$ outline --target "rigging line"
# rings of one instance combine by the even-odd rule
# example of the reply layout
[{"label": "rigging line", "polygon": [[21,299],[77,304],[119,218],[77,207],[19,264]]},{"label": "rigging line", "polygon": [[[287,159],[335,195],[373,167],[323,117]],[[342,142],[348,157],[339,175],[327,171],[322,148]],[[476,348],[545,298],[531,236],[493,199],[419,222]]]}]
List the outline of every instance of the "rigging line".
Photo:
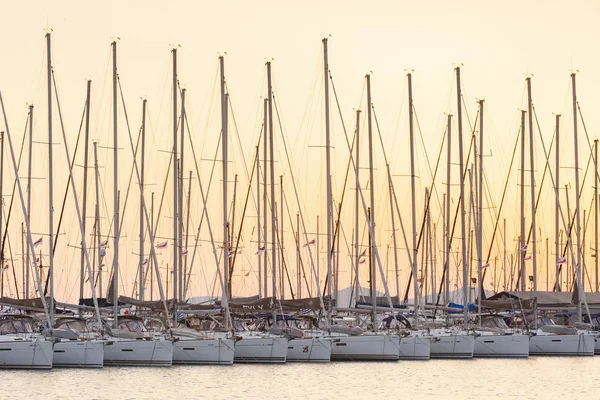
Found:
[{"label": "rigging line", "polygon": [[[405,229],[398,205],[396,197],[395,189],[389,170],[389,164],[386,153],[385,146],[384,146],[380,129],[377,116],[373,105],[373,113],[375,122],[383,153],[385,163],[388,168],[388,189],[391,187],[392,192],[395,200],[396,200],[396,209],[398,216],[404,240],[405,246],[409,260],[411,266],[412,264],[412,257]],[[442,149],[445,138],[446,133],[445,131],[442,140]],[[437,163],[436,165],[436,174],[437,172]],[[439,157],[438,159],[438,165],[439,163]]]},{"label": "rigging line", "polygon": [[[416,110],[416,108],[413,103],[413,111],[415,118],[415,120],[423,148],[425,153],[425,157],[427,165],[430,175],[432,178],[431,188],[431,192],[435,192],[435,196],[437,200],[438,205],[441,209],[441,204],[437,190],[435,190],[435,178],[437,174],[437,167],[438,167],[442,151],[443,151],[444,140],[447,128],[445,126],[441,147],[440,153],[436,164],[436,168],[435,173],[431,171],[431,165],[428,154],[427,147],[425,143],[420,124]],[[430,196],[434,193],[430,193]]]},{"label": "rigging line", "polygon": [[[282,127],[279,115],[277,103],[274,101],[276,115],[280,128],[280,132],[288,166],[290,171],[291,181],[293,185],[295,197],[301,220],[305,243],[309,243],[308,235],[304,216],[300,202],[292,165],[284,133]],[[311,246],[306,246],[309,253],[310,263],[313,274],[313,278],[315,279],[317,291],[316,295],[319,297],[320,305],[323,312],[325,311],[325,307],[322,294],[318,280],[319,275],[315,268],[315,266]],[[307,287],[310,297],[312,297],[311,289],[311,285]]]},{"label": "rigging line", "polygon": [[[375,236],[374,225],[372,221],[369,221],[368,225],[369,229],[369,236],[371,239],[372,245],[375,250],[374,255],[380,275],[384,277],[384,273],[381,261],[377,247],[377,241]],[[342,117],[341,122],[346,144],[355,173],[357,173],[358,169],[353,157],[352,150],[343,118]],[[383,283],[385,292],[390,308],[393,308],[393,306],[386,280],[384,278]],[[339,110],[339,101],[331,73],[328,70],[335,99]],[[363,208],[364,215],[367,216],[368,212],[365,200],[362,191],[359,191],[360,196]],[[360,184],[360,179],[357,179],[359,186]]]},{"label": "rigging line", "polygon": [[[188,275],[188,286],[193,268],[198,246],[198,242],[200,238],[200,232],[205,216],[208,220],[208,216],[206,206],[206,202],[203,198],[203,209],[197,231],[197,235],[195,239],[194,249],[190,263]],[[200,175],[194,146],[192,140],[191,132],[187,118],[185,118],[185,123],[187,128],[188,136],[197,174],[199,184],[202,192],[203,189]],[[210,175],[206,196],[208,198],[213,180],[213,177],[217,161],[217,158],[222,136],[222,134],[220,133],[213,158],[213,163]]]},{"label": "rigging line", "polygon": [[[501,217],[508,186],[513,165],[519,141],[519,133],[517,136],[507,174],[499,208],[493,231],[493,232],[486,259],[486,263],[489,262],[497,230],[499,225],[499,221]],[[481,285],[482,285],[487,273],[487,269],[484,269],[483,272]]]},{"label": "rigging line", "polygon": [[[287,212],[290,225],[292,228],[292,232],[294,231],[293,226],[294,228],[294,222],[292,219],[292,215],[290,211],[289,204],[287,200],[287,195],[285,191],[284,194],[284,202]],[[304,264],[301,257],[299,257],[300,265],[302,273],[302,275],[304,278],[306,286],[308,287],[308,281],[306,280],[306,276],[304,268]],[[300,251],[299,241],[295,234],[294,235],[294,241],[296,245],[296,251],[298,255],[300,255]],[[293,294],[292,286],[291,282],[289,282],[290,288]],[[288,279],[289,281],[289,276]]]},{"label": "rigging line", "polygon": [[[336,240],[339,233],[341,214],[342,208],[340,205],[338,212],[337,218],[335,224],[335,229],[333,233],[332,244],[331,252],[330,252],[332,259],[333,257]],[[346,170],[340,203],[343,205],[348,181],[351,163],[351,159],[349,158]],[[343,125],[343,120],[341,108],[336,94],[336,103],[338,110],[338,112]],[[350,155],[353,152],[356,138],[356,134],[354,134],[352,144],[350,150]],[[323,293],[324,293],[328,283],[329,275],[327,275],[325,281],[323,288]],[[329,73],[329,77],[333,82],[330,70]],[[327,200],[333,202],[333,199],[329,199]]]},{"label": "rigging line", "polygon": [[237,122],[233,108],[231,99],[231,95],[228,90],[227,83],[225,83],[226,88],[228,96],[229,110],[230,114],[231,114],[236,134],[236,137],[240,151],[242,155],[242,162],[244,167],[244,171],[246,174],[246,178],[249,179],[251,178],[248,175],[248,168],[245,157],[244,152],[239,133]]},{"label": "rigging line", "polygon": [[[12,208],[14,200],[14,196],[17,183],[17,179],[19,179],[18,170],[17,171],[13,185],[10,204],[9,207],[8,216],[4,219],[6,219],[6,225],[4,234],[2,240],[2,245],[0,251],[0,263],[2,263],[4,259],[4,253],[5,243],[7,239],[8,233],[8,228],[10,220],[12,213]],[[20,169],[20,165],[27,135],[27,130],[29,122],[29,112],[27,117],[22,141],[19,156],[17,168]],[[3,211],[4,209],[4,203],[3,199],[0,199],[0,205]],[[32,190],[29,186],[28,191]],[[17,292],[17,298],[19,298],[18,295],[18,289]],[[13,267],[13,275],[14,273],[14,264]],[[30,210],[27,211],[30,213]]]},{"label": "rigging line", "polygon": [[[252,171],[250,175],[250,181],[248,185],[248,189],[245,200],[241,218],[241,222],[239,227],[237,239],[235,244],[234,251],[233,259],[229,267],[229,280],[228,284],[229,292],[231,294],[232,278],[237,257],[237,253],[242,235],[243,223],[248,205],[248,201],[250,197],[250,193],[252,190],[252,185],[258,154],[256,154],[253,164]],[[260,147],[260,135],[258,145]],[[234,228],[232,226],[232,231]]]},{"label": "rigging line", "polygon": [[[52,256],[55,254],[56,248],[63,219],[65,207],[67,199],[69,189],[69,185],[72,178],[69,174],[61,208],[61,211],[58,223],[54,242],[52,250]],[[85,113],[86,106],[84,103],[84,110],[81,119],[78,133],[75,147],[71,164],[71,168],[73,167],[77,153],[78,147],[83,125]],[[60,113],[60,107],[58,94],[55,80],[54,69],[52,69],[52,77],[55,95],[57,102],[57,106]],[[50,275],[50,268],[48,268],[44,290],[44,296],[46,296],[48,292],[49,279]],[[62,117],[61,119],[61,126],[62,124]],[[31,255],[34,257],[36,255]]]},{"label": "rigging line", "polygon": [[[10,259],[10,262],[12,270],[13,278],[15,289],[15,291],[17,299],[21,298],[19,296],[18,283],[16,275],[16,269],[15,269],[13,256],[11,242],[9,238],[8,243],[8,247]],[[6,213],[4,209],[4,207],[2,207],[2,212],[6,219]],[[3,254],[4,256],[4,252],[2,252],[2,256],[3,258],[1,261],[3,266],[4,259]],[[5,229],[8,230],[8,223]]]},{"label": "rigging line", "polygon": [[[448,248],[443,250],[449,254],[452,252],[452,242],[454,238],[454,234],[458,219],[462,197],[463,196],[459,196],[453,220],[452,227],[448,241]],[[437,294],[436,307],[434,310],[434,317],[437,312],[437,307],[441,298],[441,293],[444,287],[445,279],[449,279],[449,272],[450,256],[444,265],[441,282]],[[474,135],[471,135],[471,139],[465,165],[468,165],[474,145]],[[410,280],[412,277],[412,270],[411,273],[403,301],[406,303],[410,286]],[[460,180],[459,184],[463,185],[467,174],[467,168],[465,168],[462,178]],[[455,259],[458,259],[457,253]],[[465,240],[465,238],[461,238],[461,240]],[[457,261],[455,265],[459,265]],[[458,275],[458,268],[457,270],[457,277]],[[451,201],[449,198],[447,201]]]}]

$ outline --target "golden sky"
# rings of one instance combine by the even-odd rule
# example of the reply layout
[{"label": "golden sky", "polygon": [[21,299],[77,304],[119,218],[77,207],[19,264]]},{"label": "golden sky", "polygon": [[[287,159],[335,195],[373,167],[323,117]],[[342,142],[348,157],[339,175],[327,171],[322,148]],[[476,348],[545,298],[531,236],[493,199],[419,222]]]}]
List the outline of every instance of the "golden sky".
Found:
[{"label": "golden sky", "polygon": [[[229,151],[235,161],[230,174],[240,174],[237,205],[241,208],[248,184],[240,152],[250,164],[262,122],[262,98],[266,93],[264,61],[272,57],[275,87],[287,142],[291,145],[300,195],[311,231],[316,230],[316,215],[324,215],[324,154],[314,146],[323,145],[322,76],[321,38],[330,35],[330,66],[349,135],[353,131],[355,107],[365,110],[364,75],[372,71],[372,94],[405,223],[410,228],[407,121],[406,70],[414,70],[414,99],[421,132],[430,162],[435,162],[444,130],[445,113],[456,113],[453,68],[462,63],[463,93],[470,118],[475,118],[477,98],[486,98],[486,152],[494,155],[485,160],[491,195],[498,204],[519,122],[519,109],[526,106],[524,78],[532,73],[534,103],[547,147],[554,131],[554,113],[563,113],[561,148],[563,184],[573,182],[572,118],[569,73],[578,69],[578,98],[591,141],[597,136],[600,81],[600,56],[596,53],[600,4],[594,1],[507,1],[503,2],[449,1],[307,1],[303,2],[231,1],[149,1],[87,2],[53,1],[12,2],[4,5],[0,20],[0,34],[4,61],[0,65],[0,83],[15,147],[20,145],[29,104],[35,104],[35,141],[47,142],[45,61],[45,29],[52,28],[53,62],[71,153],[79,126],[85,98],[85,80],[92,79],[92,139],[104,147],[112,146],[110,43],[118,37],[118,66],[133,134],[138,133],[141,117],[141,97],[149,103],[149,158],[154,159],[147,171],[148,191],[155,191],[158,204],[165,177],[171,142],[171,48],[179,46],[179,82],[188,92],[188,114],[199,158],[212,159],[219,134],[218,100],[213,95],[218,55],[226,53],[226,75],[236,123],[241,145]],[[78,232],[71,199],[57,254],[57,297],[75,301],[78,295]],[[47,231],[47,149],[41,142],[34,147],[32,232],[41,233]],[[126,213],[126,231],[122,240],[123,291],[130,295],[135,278],[138,210],[131,202]],[[256,269],[254,221],[248,218],[242,271],[235,294],[255,294]],[[378,202],[378,233],[383,248],[389,244],[386,174],[380,147],[376,149],[376,184]],[[335,170],[334,197],[339,201],[348,155],[335,102],[331,105]],[[109,226],[112,209],[112,154],[103,147],[99,151],[103,192],[103,227]],[[67,174],[56,108],[54,112],[55,157],[55,210],[61,205]],[[208,243],[202,243],[202,271],[193,277],[192,294],[208,294],[215,270]],[[122,110],[120,114],[120,190],[126,191],[132,162]],[[507,207],[509,248],[518,234],[517,180],[513,171]],[[422,191],[432,183],[425,160],[424,145],[418,144],[418,210],[422,210]],[[281,142],[276,145],[277,171],[288,179],[284,186],[292,215],[296,210]],[[210,193],[212,225],[220,225],[220,168]],[[157,236],[169,237],[172,223],[169,182]],[[21,211],[11,225],[13,257],[20,276],[20,225]],[[346,204],[345,232],[350,245],[353,226],[353,201]],[[191,213],[192,226],[200,221],[201,203],[196,182],[191,200],[198,203]],[[551,218],[539,224],[544,228],[540,240],[554,237]],[[549,187],[540,205],[551,216],[553,201]],[[401,253],[401,289],[408,278],[403,246]],[[588,180],[581,206],[589,209],[592,191]],[[585,167],[590,153],[585,140],[581,144],[581,164]],[[201,161],[203,183],[207,185],[210,163]],[[347,261],[340,278],[345,288],[350,280]],[[541,177],[542,148],[536,148],[537,172]],[[434,222],[441,224],[440,204],[432,210]],[[184,171],[195,169],[188,150]],[[439,178],[436,185],[440,200],[445,187]],[[14,173],[10,167],[3,177],[12,184]],[[130,201],[138,203],[135,178]],[[286,243],[292,243],[292,233],[287,230]],[[290,245],[288,262],[295,263]],[[494,217],[487,215],[485,224],[491,225]],[[168,254],[161,255],[163,262],[170,263]],[[221,229],[215,227],[215,236],[222,237]],[[389,260],[382,247],[382,262]],[[360,172],[366,186],[367,171]]]}]

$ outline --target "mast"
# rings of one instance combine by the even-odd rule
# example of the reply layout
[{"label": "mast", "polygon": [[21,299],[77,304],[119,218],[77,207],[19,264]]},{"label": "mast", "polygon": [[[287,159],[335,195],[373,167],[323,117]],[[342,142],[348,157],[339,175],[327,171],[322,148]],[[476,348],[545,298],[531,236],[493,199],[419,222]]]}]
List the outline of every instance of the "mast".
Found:
[{"label": "mast", "polygon": [[301,268],[300,264],[301,260],[300,251],[300,217],[299,212],[296,215],[296,259],[297,267],[296,265],[297,275],[297,295],[300,300],[302,298],[301,283]]},{"label": "mast", "polygon": [[520,200],[520,205],[521,227],[519,249],[519,264],[521,293],[526,291],[526,275],[524,258],[526,254],[525,231],[525,211],[524,207],[525,201],[525,188],[524,184],[525,176],[525,139],[526,135],[525,124],[525,117],[526,111],[521,109],[521,153]]},{"label": "mast", "polygon": [[[369,223],[374,230],[375,223],[374,186],[373,157],[372,123],[372,105],[370,79],[370,75],[366,74],[367,92],[367,104],[368,110],[367,115],[368,137],[369,161],[369,178],[370,210]],[[373,330],[377,331],[376,317],[377,313],[377,307],[376,284],[377,276],[375,266],[375,253],[376,249],[372,246],[372,241],[370,241],[370,253],[369,262],[371,281],[370,287],[371,291],[372,312]]]},{"label": "mast", "polygon": [[[48,155],[49,159],[48,164],[48,173],[49,179],[48,192],[49,200],[48,204],[49,216],[49,225],[48,229],[49,233],[48,249],[49,259],[49,289],[50,299],[49,310],[50,326],[54,326],[54,278],[53,274],[54,270],[53,249],[54,238],[53,211],[53,155],[52,114],[52,85],[51,76],[52,72],[51,53],[51,35],[49,31],[46,35],[47,45],[47,65],[48,109]],[[2,231],[0,217],[0,232]]]},{"label": "mast", "polygon": [[482,98],[479,102],[480,110],[479,122],[480,122],[479,132],[480,136],[479,153],[479,169],[477,189],[478,190],[477,203],[478,201],[477,210],[478,215],[477,220],[477,255],[478,263],[477,278],[479,290],[478,301],[478,315],[479,313],[478,323],[481,328],[481,312],[482,296],[484,295],[484,291],[482,279],[482,259],[483,255],[482,250],[482,239],[483,223],[482,219],[483,195],[483,153],[484,107],[484,101]]},{"label": "mast", "polygon": [[581,255],[580,251],[581,247],[581,218],[580,199],[579,192],[580,188],[579,171],[579,162],[577,122],[577,107],[576,84],[576,77],[575,73],[571,73],[572,85],[573,113],[574,135],[574,147],[575,169],[575,186],[576,194],[575,198],[576,218],[576,238],[577,242],[576,251],[577,255],[576,260],[577,263],[576,268],[577,286],[578,294],[577,308],[578,314],[578,322],[582,322],[582,302],[584,290],[582,286],[581,261]]},{"label": "mast", "polygon": [[178,217],[178,221],[177,225],[178,231],[178,242],[179,246],[177,250],[178,264],[179,269],[178,278],[178,299],[183,301],[183,295],[184,289],[183,280],[184,276],[183,269],[183,209],[183,188],[184,154],[185,143],[184,139],[185,135],[185,105],[186,89],[182,89],[181,94],[181,113],[180,126],[181,128],[180,133],[181,137],[180,144],[180,152],[179,161],[180,165],[178,177],[178,209],[177,213]]},{"label": "mast", "polygon": [[[267,69],[268,91],[268,108],[269,130],[269,148],[270,182],[271,212],[271,223],[272,261],[272,289],[273,297],[277,299],[277,251],[276,228],[274,215],[276,215],[275,196],[274,154],[274,148],[273,143],[274,139],[273,130],[273,100],[271,68],[271,63],[270,61],[266,63]],[[273,323],[276,324],[275,316],[273,316]]]},{"label": "mast", "polygon": [[451,132],[452,124],[452,114],[448,114],[447,119],[447,174],[446,179],[447,183],[446,192],[445,217],[444,224],[445,222],[445,243],[444,254],[445,276],[445,304],[448,305],[450,298],[450,230],[451,186],[451,148],[452,136]]},{"label": "mast", "polygon": [[147,99],[144,99],[142,105],[142,119],[141,142],[141,164],[140,189],[140,210],[139,233],[139,239],[140,243],[139,252],[139,299],[144,302],[144,291],[145,287],[144,270],[144,238],[145,234],[144,227],[143,197],[145,173],[145,140],[146,118]]},{"label": "mast", "polygon": [[[534,298],[537,297],[537,239],[536,216],[535,176],[534,164],[533,117],[531,89],[531,77],[527,77],[527,84],[528,95],[529,131],[530,171],[530,192],[531,202],[532,234],[532,260],[533,290],[533,294]],[[537,330],[537,316],[535,319],[534,326]]]},{"label": "mast", "polygon": [[117,118],[118,115],[117,108],[117,44],[115,40],[112,43],[113,69],[113,198],[114,228],[114,245],[113,268],[113,300],[114,328],[118,327],[118,284],[119,282],[118,259],[119,225],[119,211],[118,188],[118,141]]},{"label": "mast", "polygon": [[[32,158],[33,130],[33,124],[34,106],[29,104],[29,134],[28,141],[29,139],[28,156],[28,166],[27,189],[27,218],[30,219],[31,217],[31,188]],[[30,266],[31,268],[30,259],[29,246],[26,246],[26,273],[25,294],[24,298],[29,300],[30,292]]]},{"label": "mast", "polygon": [[419,298],[418,275],[417,276],[418,268],[418,245],[416,221],[416,200],[415,177],[414,152],[414,134],[413,111],[412,82],[412,75],[409,71],[407,75],[408,84],[409,106],[409,129],[410,151],[411,186],[411,200],[412,222],[413,246],[413,260],[412,267],[414,295],[415,309],[415,320],[418,328],[418,312],[420,300]]},{"label": "mast", "polygon": [[466,267],[467,259],[466,238],[467,238],[465,226],[465,207],[464,184],[463,180],[464,174],[463,136],[462,129],[462,99],[460,75],[460,67],[456,67],[457,93],[458,134],[459,158],[459,171],[460,181],[459,179],[461,206],[461,235],[463,274],[463,288],[465,305],[464,306],[464,321],[465,327],[467,327],[468,301],[468,295],[467,291],[469,286]]},{"label": "mast", "polygon": [[360,158],[360,116],[361,110],[357,108],[356,113],[356,160],[355,193],[355,227],[354,231],[355,237],[355,282],[353,282],[354,288],[354,298],[357,302],[359,294],[359,273],[360,257],[359,230],[359,199],[360,183],[359,176],[360,166],[359,162]]},{"label": "mast", "polygon": [[182,250],[182,256],[185,249],[185,256],[183,265],[185,269],[183,272],[184,280],[183,291],[183,295],[182,300],[185,300],[187,296],[187,292],[189,284],[188,265],[188,248],[189,238],[188,231],[189,233],[190,212],[191,194],[192,174],[192,170],[189,171],[188,190],[186,218],[186,225],[185,230],[186,234],[185,239],[185,245]]},{"label": "mast", "polygon": [[[177,75],[177,48],[172,48],[172,79],[173,101],[173,147],[172,154],[173,176],[173,206],[174,210],[173,221],[173,237],[174,241],[173,246],[173,298],[176,305],[178,301],[178,276],[179,278],[178,264],[179,258],[177,253],[179,248],[178,237],[178,220],[179,218],[178,199],[178,143],[177,139],[178,133],[178,98]],[[176,324],[177,312],[173,312],[174,323]]]},{"label": "mast", "polygon": [[556,130],[555,165],[555,259],[555,291],[561,292],[560,275],[560,270],[558,262],[558,258],[560,253],[559,232],[559,190],[560,162],[559,164],[560,156],[560,135],[559,137],[560,129],[560,113],[555,116],[556,120]]},{"label": "mast", "polygon": [[263,293],[266,298],[267,295],[267,279],[268,274],[267,251],[267,201],[267,170],[268,172],[267,159],[268,138],[267,134],[268,120],[268,98],[265,98],[263,103],[264,109],[263,121],[264,127],[263,154],[263,220],[263,234],[265,251],[263,259]]},{"label": "mast", "polygon": [[[222,206],[223,240],[223,274],[222,301],[228,302],[229,298],[228,288],[229,272],[228,264],[229,258],[229,246],[227,212],[227,153],[228,148],[227,115],[227,95],[225,89],[224,56],[219,56],[220,70],[221,109],[222,162],[222,178],[223,202]],[[229,330],[229,318],[226,319],[225,329]]]},{"label": "mast", "polygon": [[[258,249],[257,253],[258,269],[258,294],[259,298],[263,298],[262,287],[262,279],[261,256],[266,252],[261,252],[261,232],[261,219],[260,186],[260,162],[259,157],[260,149],[258,144],[256,147],[256,171],[257,205],[257,215],[258,237]],[[263,126],[263,140],[266,135],[264,130],[266,126]]]},{"label": "mast", "polygon": [[595,139],[594,142],[594,202],[594,234],[594,262],[596,269],[596,286],[595,284],[596,293],[598,293],[598,139]]},{"label": "mast", "polygon": [[[87,178],[88,162],[89,140],[89,125],[90,103],[91,80],[87,80],[86,101],[85,135],[84,148],[84,165],[83,170],[84,174],[83,183],[82,216],[82,229],[84,233],[82,237],[82,241],[86,240],[85,234],[86,230],[87,206]],[[84,262],[85,260],[83,247],[82,245],[80,263],[80,287],[79,298],[82,299],[83,295],[85,276]],[[93,280],[93,276],[89,278]]]},{"label": "mast", "polygon": [[[330,147],[330,129],[329,96],[329,83],[328,48],[328,39],[324,37],[323,42],[324,66],[324,83],[325,121],[326,141],[325,145],[326,149],[326,179],[327,193],[326,197],[327,211],[326,220],[327,218],[327,294],[331,300],[331,289],[332,259],[331,255],[332,247],[332,219],[333,215],[332,206],[331,162]],[[327,312],[328,323],[331,323],[331,309],[332,303],[330,300]]]}]

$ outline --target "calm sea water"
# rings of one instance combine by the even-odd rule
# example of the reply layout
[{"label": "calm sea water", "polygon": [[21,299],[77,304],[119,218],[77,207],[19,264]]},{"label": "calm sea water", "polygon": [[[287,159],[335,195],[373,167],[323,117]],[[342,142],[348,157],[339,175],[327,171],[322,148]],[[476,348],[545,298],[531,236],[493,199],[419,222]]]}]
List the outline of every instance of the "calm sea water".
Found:
[{"label": "calm sea water", "polygon": [[159,368],[130,368],[108,367],[101,370],[58,369],[48,371],[1,371],[0,398],[5,399],[179,399],[336,399],[490,399],[556,399],[560,398],[581,399],[600,399],[600,357],[580,358],[537,358],[524,360],[440,360],[420,362],[364,363],[333,363],[321,365],[291,364],[272,366],[266,365],[235,365],[231,367],[214,367],[206,366]]}]

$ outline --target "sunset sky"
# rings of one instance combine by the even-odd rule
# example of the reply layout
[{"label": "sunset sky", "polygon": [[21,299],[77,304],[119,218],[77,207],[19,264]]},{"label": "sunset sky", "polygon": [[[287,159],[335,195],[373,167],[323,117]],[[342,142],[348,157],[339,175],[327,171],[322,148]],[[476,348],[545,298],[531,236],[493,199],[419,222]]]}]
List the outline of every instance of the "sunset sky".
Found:
[{"label": "sunset sky", "polygon": [[[15,152],[19,151],[30,103],[35,105],[32,231],[35,240],[48,230],[46,32],[51,28],[53,64],[70,151],[74,148],[84,106],[86,79],[92,79],[91,140],[98,141],[102,204],[102,229],[105,236],[112,217],[112,120],[111,41],[118,41],[118,69],[134,141],[140,127],[142,98],[148,99],[147,196],[155,191],[156,209],[161,197],[172,144],[171,48],[178,47],[178,80],[187,91],[186,110],[205,192],[219,136],[218,55],[225,55],[226,80],[232,106],[230,117],[230,181],[238,173],[236,232],[248,187],[248,177],[252,164],[262,122],[262,98],[267,95],[265,61],[272,60],[277,106],[294,169],[288,169],[278,121],[276,127],[276,179],[284,175],[284,190],[291,217],[285,219],[286,262],[295,270],[295,249],[289,223],[298,210],[290,173],[294,174],[310,237],[315,238],[317,215],[321,215],[320,233],[325,231],[325,190],[322,37],[329,37],[330,68],[347,132],[352,139],[356,109],[362,109],[361,182],[367,187],[365,74],[371,73],[373,101],[410,244],[410,198],[406,72],[413,71],[414,108],[418,119],[417,168],[417,220],[423,216],[423,191],[432,184],[426,159],[435,167],[448,113],[456,114],[454,67],[461,65],[465,108],[464,136],[468,139],[477,110],[477,99],[485,99],[485,171],[489,186],[484,203],[484,254],[488,250],[494,218],[492,203],[498,207],[520,121],[520,109],[527,108],[525,77],[532,76],[534,107],[547,149],[554,133],[555,112],[563,115],[561,130],[561,186],[569,184],[571,206],[574,210],[573,131],[570,73],[577,70],[577,97],[591,143],[597,137],[600,124],[600,58],[598,50],[600,3],[593,1],[516,1],[494,2],[468,1],[307,1],[303,2],[235,1],[210,2],[149,0],[92,2],[47,1],[11,2],[0,15],[2,54],[0,84]],[[71,196],[56,255],[57,299],[76,302],[78,296],[79,234]],[[138,245],[139,191],[134,174],[120,247],[124,294],[131,295],[136,277]],[[389,251],[391,229],[386,169],[378,137],[375,152],[376,227],[383,267],[393,271],[393,260]],[[255,198],[251,197],[244,225],[242,261],[234,279],[234,295],[251,295],[257,293],[256,221]],[[550,260],[554,260],[554,199],[551,184],[546,180],[539,211],[539,289],[546,289],[545,239],[549,236]],[[337,105],[331,98],[334,202],[340,202],[349,155]],[[215,265],[205,224],[189,295],[214,294]],[[346,191],[340,258],[340,289],[350,283],[349,247],[353,242],[354,178]],[[58,218],[68,174],[56,103],[54,99],[55,225]],[[503,216],[508,221],[507,243],[509,254],[513,254],[518,231],[518,173],[514,166]],[[119,104],[119,188],[124,196],[130,178],[132,159],[123,110]],[[435,186],[432,219],[437,225],[437,266],[441,268],[442,218],[441,201],[445,186],[446,159],[444,150]],[[221,165],[217,165],[211,188],[209,213],[216,239],[222,240],[221,202]],[[202,206],[194,162],[187,147],[184,176],[193,171],[190,243],[200,221]],[[16,278],[21,286],[21,211],[19,207],[9,228]],[[172,236],[172,181],[168,180],[156,243]],[[14,172],[6,152],[4,166],[4,215],[8,212]],[[404,292],[409,270],[403,240],[398,235],[398,253],[401,262],[400,291]],[[582,178],[591,152],[580,119],[580,163]],[[593,195],[591,174],[584,186],[581,207],[589,211]],[[536,135],[536,179],[542,180],[544,153]],[[75,181],[81,198],[83,154],[78,153]],[[158,257],[164,275],[173,250],[172,245]],[[90,169],[88,216],[93,214],[94,185]],[[589,255],[593,228],[593,218],[587,233],[587,263],[594,265]],[[12,271],[5,294],[16,296]],[[452,166],[454,184],[458,180],[457,152]],[[453,210],[457,205],[458,187],[453,186]],[[392,296],[397,294],[393,277],[388,282]],[[492,253],[501,257],[501,241]],[[367,286],[365,270],[360,283]],[[27,176],[26,168],[19,173],[21,179]],[[47,239],[41,251],[47,256]],[[229,188],[229,200],[233,194],[233,181]]]}]

